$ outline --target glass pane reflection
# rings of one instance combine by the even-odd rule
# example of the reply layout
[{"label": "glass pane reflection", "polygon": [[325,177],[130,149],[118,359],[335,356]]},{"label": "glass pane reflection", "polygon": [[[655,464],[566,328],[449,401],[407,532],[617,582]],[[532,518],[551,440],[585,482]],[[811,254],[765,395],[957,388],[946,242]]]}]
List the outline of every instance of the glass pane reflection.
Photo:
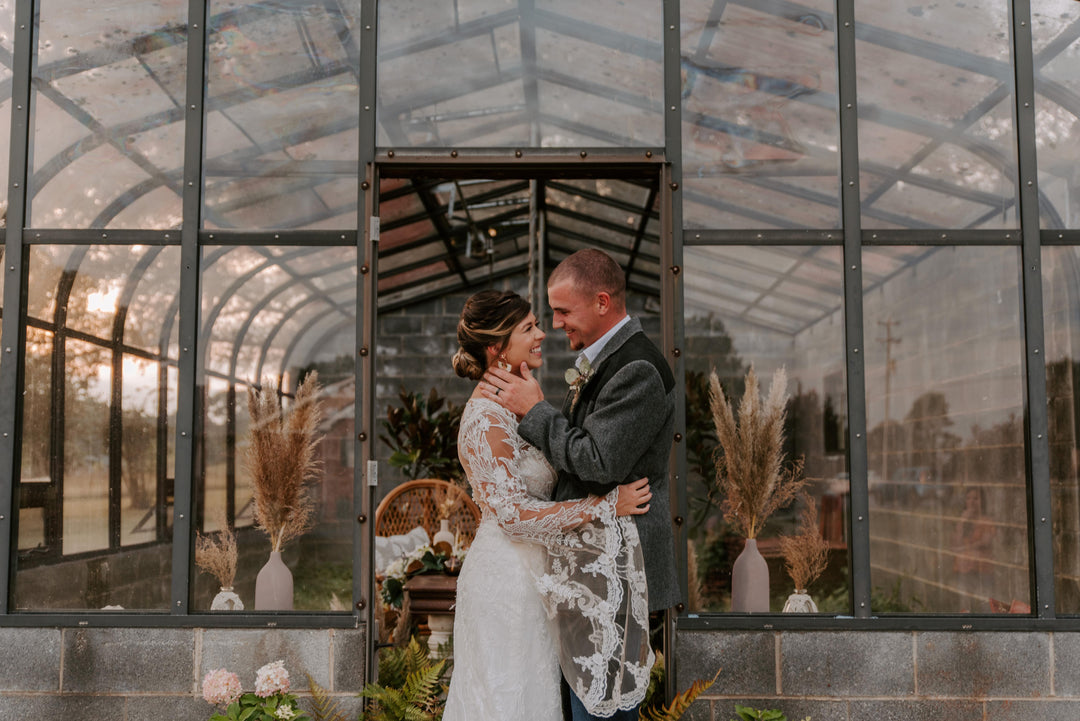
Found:
[{"label": "glass pane reflection", "polygon": [[1035,134],[1039,172],[1041,227],[1053,229],[1074,229],[1080,226],[1080,109],[1080,75],[1077,70],[1080,53],[1080,39],[1076,39],[1074,27],[1080,14],[1080,8],[1071,0],[1043,0],[1032,5],[1033,42],[1035,43]]},{"label": "glass pane reflection", "polygon": [[35,92],[32,146],[33,170],[29,183],[29,226],[47,228],[179,228],[181,216],[180,175],[182,168],[186,46],[186,34],[176,31],[185,25],[187,3],[182,0],[166,0],[121,11],[114,6],[63,0],[44,0],[40,10],[40,37],[33,75]]},{"label": "glass pane reflection", "polygon": [[1030,612],[1024,426],[1024,389],[1018,249],[1011,247],[864,248],[864,317],[870,505],[871,576],[874,612]]},{"label": "glass pane reflection", "polygon": [[303,0],[289,0],[279,3],[212,2],[207,79],[205,227],[252,229],[314,228],[348,228],[356,226],[358,135],[358,32],[359,0],[328,4]]},{"label": "glass pane reflection", "polygon": [[684,186],[684,225],[696,228],[837,228],[840,224],[839,195],[838,125],[835,109],[836,69],[832,3],[806,2],[798,15],[779,5],[771,11],[740,4],[692,0],[682,3],[682,39]]},{"label": "glass pane reflection", "polygon": [[[355,380],[357,275],[355,247],[254,247],[204,247],[202,265],[202,301],[200,346],[205,352],[200,368],[199,392],[203,432],[197,440],[200,474],[196,481],[201,530],[209,533],[226,521],[238,528],[239,562],[235,589],[247,605],[253,604],[255,576],[268,557],[270,544],[263,532],[255,528],[250,477],[243,458],[249,443],[248,387],[253,383],[280,383],[287,396],[310,371],[318,371],[325,414],[318,449],[324,467],[320,479],[308,487],[317,506],[315,527],[284,549],[284,561],[294,570],[295,608],[305,610],[347,610],[351,597],[351,554]],[[207,611],[217,589],[209,575],[196,575],[195,607]]]},{"label": "glass pane reflection", "polygon": [[561,0],[521,3],[511,0],[470,0],[449,4],[416,3],[412,0],[388,0],[379,3],[378,144],[398,147],[419,146],[657,146],[663,143],[661,3],[600,0],[585,4]]},{"label": "glass pane reflection", "polygon": [[1056,609],[1059,614],[1080,614],[1080,452],[1080,335],[1080,247],[1045,247],[1042,258],[1048,413],[1048,428],[1055,570]]},{"label": "glass pane reflection", "polygon": [[861,187],[863,226],[869,228],[1017,228],[1015,137],[1012,115],[1014,78],[1010,61],[1009,3],[998,0],[978,0],[964,5],[964,23],[950,22],[945,15],[952,11],[908,0],[897,3],[861,2],[856,6],[860,165],[864,175]]},{"label": "glass pane reflection", "polygon": [[[697,576],[690,579],[689,611],[730,611],[730,577],[733,561],[742,548],[742,539],[724,519],[719,504],[724,500],[715,489],[712,454],[716,444],[705,385],[710,371],[715,370],[729,398],[742,398],[745,374],[752,364],[767,392],[773,371],[783,366],[788,372],[787,457],[804,459],[806,476],[814,479],[808,489],[818,505],[820,531],[830,548],[828,570],[808,589],[822,613],[850,613],[847,552],[848,492],[846,434],[846,398],[842,305],[842,255],[839,247],[687,247],[684,254],[687,379],[686,393],[690,556],[696,560]],[[768,522],[758,544],[769,563],[772,589],[771,611],[779,612],[793,589],[780,554],[777,536],[795,534],[800,508],[779,510]]]},{"label": "glass pane reflection", "polygon": [[[165,609],[169,602],[171,551],[169,543],[174,466],[169,436],[175,426],[177,363],[165,353],[168,347],[142,348],[126,343],[125,328],[138,327],[140,334],[160,338],[167,314],[155,305],[170,306],[178,288],[179,247],[126,246],[32,246],[30,250],[22,461],[19,489],[19,552],[14,596],[17,609],[94,609],[109,605],[133,609]],[[155,278],[155,291],[148,294],[142,282]]]}]

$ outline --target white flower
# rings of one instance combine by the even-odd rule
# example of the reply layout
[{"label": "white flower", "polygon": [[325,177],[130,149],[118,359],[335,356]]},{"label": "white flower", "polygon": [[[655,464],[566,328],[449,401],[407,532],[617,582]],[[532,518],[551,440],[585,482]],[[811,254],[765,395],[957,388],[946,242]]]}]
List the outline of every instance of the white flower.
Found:
[{"label": "white flower", "polygon": [[284,669],[284,661],[280,660],[268,664],[259,669],[256,676],[255,691],[256,695],[265,698],[277,693],[288,693],[290,686],[289,673]]},{"label": "white flower", "polygon": [[203,681],[203,696],[205,700],[214,705],[228,706],[242,694],[241,685],[237,675],[224,669],[216,669],[207,673]]},{"label": "white flower", "polygon": [[281,719],[293,719],[296,715],[296,711],[291,705],[283,705],[278,707],[275,713],[275,717]]}]

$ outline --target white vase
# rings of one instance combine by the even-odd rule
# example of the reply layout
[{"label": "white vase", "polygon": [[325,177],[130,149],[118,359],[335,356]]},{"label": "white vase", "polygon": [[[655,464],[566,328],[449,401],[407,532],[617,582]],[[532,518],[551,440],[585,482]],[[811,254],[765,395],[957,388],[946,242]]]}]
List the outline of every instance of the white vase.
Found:
[{"label": "white vase", "polygon": [[434,535],[432,539],[432,545],[433,547],[442,542],[446,542],[453,548],[455,544],[455,537],[449,528],[449,519],[440,519],[440,529]]},{"label": "white vase", "polygon": [[732,574],[732,582],[731,611],[736,612],[769,612],[769,569],[766,561],[758,550],[756,539],[746,539],[745,546],[733,565]]},{"label": "white vase", "polygon": [[812,598],[807,594],[805,589],[798,589],[789,596],[783,609],[783,613],[818,613],[818,608]]},{"label": "white vase", "polygon": [[269,560],[257,574],[255,593],[255,610],[293,610],[293,580],[291,572],[281,559],[281,553],[277,551],[272,551]]},{"label": "white vase", "polygon": [[221,587],[219,592],[214,598],[211,605],[211,610],[216,611],[240,611],[245,609],[242,600],[234,591],[232,586],[227,587]]}]

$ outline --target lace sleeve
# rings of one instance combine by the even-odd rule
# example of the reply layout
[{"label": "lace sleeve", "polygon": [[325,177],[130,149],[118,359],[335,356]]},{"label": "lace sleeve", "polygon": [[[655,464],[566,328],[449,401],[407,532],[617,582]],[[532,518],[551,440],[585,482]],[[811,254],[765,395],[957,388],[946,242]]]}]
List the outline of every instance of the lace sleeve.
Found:
[{"label": "lace sleeve", "polygon": [[541,501],[529,495],[518,463],[523,442],[517,434],[511,418],[497,412],[485,410],[463,417],[459,437],[459,455],[478,503],[491,511],[503,531],[516,540],[532,542],[551,547],[573,544],[571,531],[591,521],[614,522],[617,489],[602,497],[592,496],[582,500],[562,502]]}]

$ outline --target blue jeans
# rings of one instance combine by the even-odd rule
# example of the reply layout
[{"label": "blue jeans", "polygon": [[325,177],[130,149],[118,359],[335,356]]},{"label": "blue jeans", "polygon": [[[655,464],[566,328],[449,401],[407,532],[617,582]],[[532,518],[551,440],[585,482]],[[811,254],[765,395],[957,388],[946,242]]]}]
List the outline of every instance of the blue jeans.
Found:
[{"label": "blue jeans", "polygon": [[596,721],[600,719],[607,721],[638,721],[639,717],[639,706],[626,711],[618,711],[610,717],[602,717],[590,715],[576,695],[571,690],[570,695],[570,703],[573,721]]}]

